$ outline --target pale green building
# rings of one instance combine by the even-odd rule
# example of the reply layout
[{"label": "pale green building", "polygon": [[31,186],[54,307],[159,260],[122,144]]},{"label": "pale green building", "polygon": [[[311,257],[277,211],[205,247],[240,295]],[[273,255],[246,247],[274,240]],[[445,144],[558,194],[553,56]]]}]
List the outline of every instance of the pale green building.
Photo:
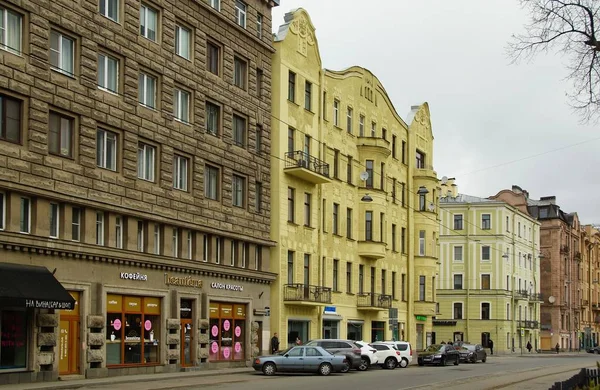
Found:
[{"label": "pale green building", "polygon": [[459,194],[452,178],[442,184],[442,196],[440,200],[440,274],[438,278],[436,318],[433,322],[434,333],[432,338],[434,342],[462,341],[481,344],[488,348],[492,339],[495,353],[527,352],[526,347],[528,340],[535,350],[539,347],[541,297],[540,292],[539,236],[540,224],[527,213],[526,206],[513,201],[514,206],[502,201]]}]

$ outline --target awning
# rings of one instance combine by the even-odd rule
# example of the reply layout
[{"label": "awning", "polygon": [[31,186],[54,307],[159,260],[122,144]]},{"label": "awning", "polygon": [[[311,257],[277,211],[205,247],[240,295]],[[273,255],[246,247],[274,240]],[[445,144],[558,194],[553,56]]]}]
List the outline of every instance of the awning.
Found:
[{"label": "awning", "polygon": [[72,310],[75,306],[75,301],[54,276],[46,267],[16,264],[0,263],[0,305],[29,308],[58,309]]},{"label": "awning", "polygon": [[348,320],[347,323],[353,325],[357,325],[361,326],[364,325],[364,320]]},{"label": "awning", "polygon": [[342,316],[336,313],[329,313],[325,312],[327,313],[323,313],[323,317],[321,317],[325,320],[329,320],[340,321],[344,318]]}]

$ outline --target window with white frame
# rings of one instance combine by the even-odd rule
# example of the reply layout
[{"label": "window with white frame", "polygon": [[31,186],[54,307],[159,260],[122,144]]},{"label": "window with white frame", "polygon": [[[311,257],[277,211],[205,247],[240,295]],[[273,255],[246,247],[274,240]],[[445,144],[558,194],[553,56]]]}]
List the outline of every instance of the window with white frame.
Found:
[{"label": "window with white frame", "polygon": [[259,13],[257,15],[257,35],[259,39],[262,39],[263,31],[263,15]]},{"label": "window with white frame", "polygon": [[262,183],[260,182],[255,182],[255,211],[258,213],[262,212]]},{"label": "window with white frame", "polygon": [[153,249],[154,254],[159,255],[161,250],[161,244],[160,246],[161,240],[161,231],[160,224],[155,223],[154,225],[153,238],[154,238]]},{"label": "window with white frame", "polygon": [[482,274],[481,277],[481,289],[484,290],[490,290],[491,288],[491,275],[489,274]]},{"label": "window with white frame", "polygon": [[218,11],[220,11],[220,8],[221,0],[209,0],[209,3],[211,7]]},{"label": "window with white frame", "polygon": [[18,100],[6,95],[0,94],[0,140],[16,143],[21,143],[21,131],[22,101]]},{"label": "window with white frame", "polygon": [[489,214],[482,214],[482,218],[481,227],[482,230],[487,230],[491,229],[491,215]]},{"label": "window with white frame", "polygon": [[99,2],[100,14],[116,22],[119,22],[119,0],[100,0]]},{"label": "window with white frame", "polygon": [[202,260],[207,263],[210,256],[210,236],[209,236],[205,234],[203,236],[203,256]]},{"label": "window with white frame", "polygon": [[51,111],[49,121],[48,144],[48,149],[49,153],[65,157],[72,157],[73,155],[72,145],[73,135],[73,118]]},{"label": "window with white frame", "polygon": [[192,38],[191,30],[188,28],[177,24],[175,28],[175,48],[176,54],[184,58],[189,60],[191,57],[191,36]]},{"label": "window with white frame", "polygon": [[334,100],[333,105],[333,122],[334,126],[339,126],[339,109],[340,103],[338,100]]},{"label": "window with white frame", "polygon": [[22,32],[23,16],[20,14],[10,9],[0,6],[0,49],[8,51],[14,54],[20,55],[22,51]]},{"label": "window with white frame", "polygon": [[193,232],[189,230],[187,232],[187,250],[186,257],[191,260],[193,256]]},{"label": "window with white frame", "polygon": [[453,279],[453,289],[455,290],[459,290],[463,289],[463,275],[461,274],[454,274]]},{"label": "window with white frame", "polygon": [[74,76],[75,43],[74,39],[52,29],[50,36],[50,63],[53,69],[70,76]]},{"label": "window with white frame", "polygon": [[458,246],[454,246],[454,261],[463,261],[463,246],[461,245],[456,245]]},{"label": "window with white frame", "polygon": [[246,180],[244,177],[237,175],[233,175],[232,184],[232,202],[233,206],[240,207],[245,207],[245,194]]},{"label": "window with white frame", "polygon": [[50,203],[49,208],[49,238],[59,238],[59,213],[60,207],[59,209],[59,204],[55,203]]},{"label": "window with white frame", "polygon": [[100,89],[106,90],[114,93],[118,93],[119,67],[119,60],[113,57],[103,53],[98,53],[98,85]]},{"label": "window with white frame", "polygon": [[155,159],[156,149],[152,146],[145,143],[140,142],[138,145],[138,178],[149,181],[153,182],[155,173]]},{"label": "window with white frame", "polygon": [[158,14],[158,11],[142,3],[140,9],[140,34],[144,37],[155,42],[157,38]]},{"label": "window with white frame", "polygon": [[237,262],[238,250],[238,243],[236,240],[232,240],[231,243],[231,253],[230,266],[235,266]]},{"label": "window with white frame", "polygon": [[419,256],[425,256],[425,236],[426,232],[424,230],[420,230],[422,231],[419,231]]},{"label": "window with white frame", "polygon": [[5,229],[5,225],[6,205],[6,197],[5,193],[0,192],[0,230],[4,230]]},{"label": "window with white frame", "polygon": [[484,261],[489,261],[491,258],[491,247],[486,245],[485,245],[481,247],[481,260]]},{"label": "window with white frame", "polygon": [[237,145],[241,147],[245,147],[246,143],[247,122],[245,118],[239,115],[233,114],[233,142]]},{"label": "window with white frame", "polygon": [[190,92],[177,88],[174,89],[173,105],[174,115],[175,119],[185,123],[190,123],[190,118],[189,114],[190,112],[189,108],[190,102]]},{"label": "window with white frame", "polygon": [[152,76],[142,72],[140,72],[138,82],[138,93],[139,103],[145,106],[153,109],[156,108],[156,95],[157,79]]},{"label": "window with white frame", "polygon": [[261,270],[262,268],[262,246],[258,245],[256,245],[255,248],[255,260],[254,269],[257,270]]},{"label": "window with white frame", "polygon": [[71,240],[74,241],[80,241],[80,237],[81,221],[82,210],[80,208],[74,207],[70,210],[72,211],[71,222]]},{"label": "window with white frame", "polygon": [[353,126],[353,110],[351,107],[347,107],[347,133],[352,134],[353,130],[352,128]]},{"label": "window with white frame", "polygon": [[179,229],[173,226],[172,231],[172,256],[174,257],[178,257],[179,251]]},{"label": "window with white frame", "polygon": [[121,216],[115,216],[115,247],[121,249],[123,248],[123,217]]},{"label": "window with white frame", "polygon": [[144,222],[142,221],[137,221],[137,250],[140,252],[144,252],[144,248],[145,248],[144,244],[145,230]]},{"label": "window with white frame", "polygon": [[491,319],[491,306],[489,302],[482,302],[481,305],[481,319],[483,320],[487,320]]},{"label": "window with white frame", "polygon": [[96,244],[99,245],[104,245],[104,212],[100,211],[96,211]]},{"label": "window with white frame", "polygon": [[242,1],[240,0],[236,0],[235,3],[235,15],[236,21],[238,25],[244,28],[246,28],[247,9],[247,5]]},{"label": "window with white frame", "polygon": [[248,244],[245,242],[243,242],[241,248],[241,256],[240,267],[242,268],[246,268],[247,259],[248,253]]},{"label": "window with white frame", "polygon": [[97,131],[97,166],[103,168],[116,171],[117,167],[117,134],[104,129],[99,128]]},{"label": "window with white frame", "polygon": [[30,233],[31,225],[31,199],[25,197],[21,197],[20,204],[20,233]]},{"label": "window with white frame", "polygon": [[360,115],[359,118],[359,136],[362,137],[364,136],[364,131],[365,117],[364,115]]},{"label": "window with white frame", "polygon": [[184,157],[180,155],[174,155],[173,168],[173,187],[178,190],[187,191],[188,187],[188,179],[189,175],[188,172],[189,162],[188,158]]},{"label": "window with white frame", "polygon": [[220,177],[219,168],[210,165],[206,165],[205,168],[204,183],[205,189],[204,193],[206,198],[214,200],[219,200],[219,183]]},{"label": "window with white frame", "polygon": [[222,240],[220,237],[216,237],[215,239],[216,253],[216,258],[215,260],[216,264],[221,264],[221,257],[222,253],[221,248],[222,244]]},{"label": "window with white frame", "polygon": [[376,122],[372,122],[371,133],[371,137],[375,137],[376,135]]},{"label": "window with white frame", "polygon": [[457,319],[463,319],[463,304],[460,302],[454,302],[453,305],[453,319],[459,320]]},{"label": "window with white frame", "polygon": [[221,54],[221,47],[217,44],[213,42],[207,41],[207,57],[206,62],[207,66],[207,70],[211,73],[218,76],[220,72]]}]

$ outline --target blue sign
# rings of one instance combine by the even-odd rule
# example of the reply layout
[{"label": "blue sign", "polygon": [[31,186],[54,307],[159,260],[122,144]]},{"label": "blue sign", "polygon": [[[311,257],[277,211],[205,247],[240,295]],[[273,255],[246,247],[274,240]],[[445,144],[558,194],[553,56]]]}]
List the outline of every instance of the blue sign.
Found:
[{"label": "blue sign", "polygon": [[336,307],[334,306],[325,306],[324,311],[326,313],[336,313]]}]

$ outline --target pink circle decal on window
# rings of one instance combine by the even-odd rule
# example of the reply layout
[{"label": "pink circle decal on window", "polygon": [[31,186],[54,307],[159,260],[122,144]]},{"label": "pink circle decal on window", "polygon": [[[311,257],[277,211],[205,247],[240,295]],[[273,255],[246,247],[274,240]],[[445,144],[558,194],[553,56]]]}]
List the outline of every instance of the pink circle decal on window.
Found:
[{"label": "pink circle decal on window", "polygon": [[215,342],[214,341],[211,345],[211,350],[213,354],[216,354],[218,351],[218,344]]},{"label": "pink circle decal on window", "polygon": [[223,355],[225,359],[228,359],[230,356],[230,348],[227,347],[223,349]]},{"label": "pink circle decal on window", "polygon": [[152,324],[150,320],[146,320],[144,324],[145,329],[146,331],[150,331],[152,327]]},{"label": "pink circle decal on window", "polygon": [[122,326],[121,320],[117,319],[115,321],[114,319],[113,325],[114,329],[118,331],[119,330],[121,329],[121,324]]},{"label": "pink circle decal on window", "polygon": [[211,333],[213,337],[217,337],[218,335],[218,327],[216,325],[213,325],[212,329],[211,327]]},{"label": "pink circle decal on window", "polygon": [[238,342],[236,342],[234,348],[236,353],[239,353],[241,350],[241,344]]},{"label": "pink circle decal on window", "polygon": [[231,325],[229,320],[225,320],[223,324],[223,327],[225,331],[229,331],[230,329],[230,325]]},{"label": "pink circle decal on window", "polygon": [[236,337],[240,337],[241,333],[241,328],[240,326],[236,326],[234,330],[235,335]]}]

